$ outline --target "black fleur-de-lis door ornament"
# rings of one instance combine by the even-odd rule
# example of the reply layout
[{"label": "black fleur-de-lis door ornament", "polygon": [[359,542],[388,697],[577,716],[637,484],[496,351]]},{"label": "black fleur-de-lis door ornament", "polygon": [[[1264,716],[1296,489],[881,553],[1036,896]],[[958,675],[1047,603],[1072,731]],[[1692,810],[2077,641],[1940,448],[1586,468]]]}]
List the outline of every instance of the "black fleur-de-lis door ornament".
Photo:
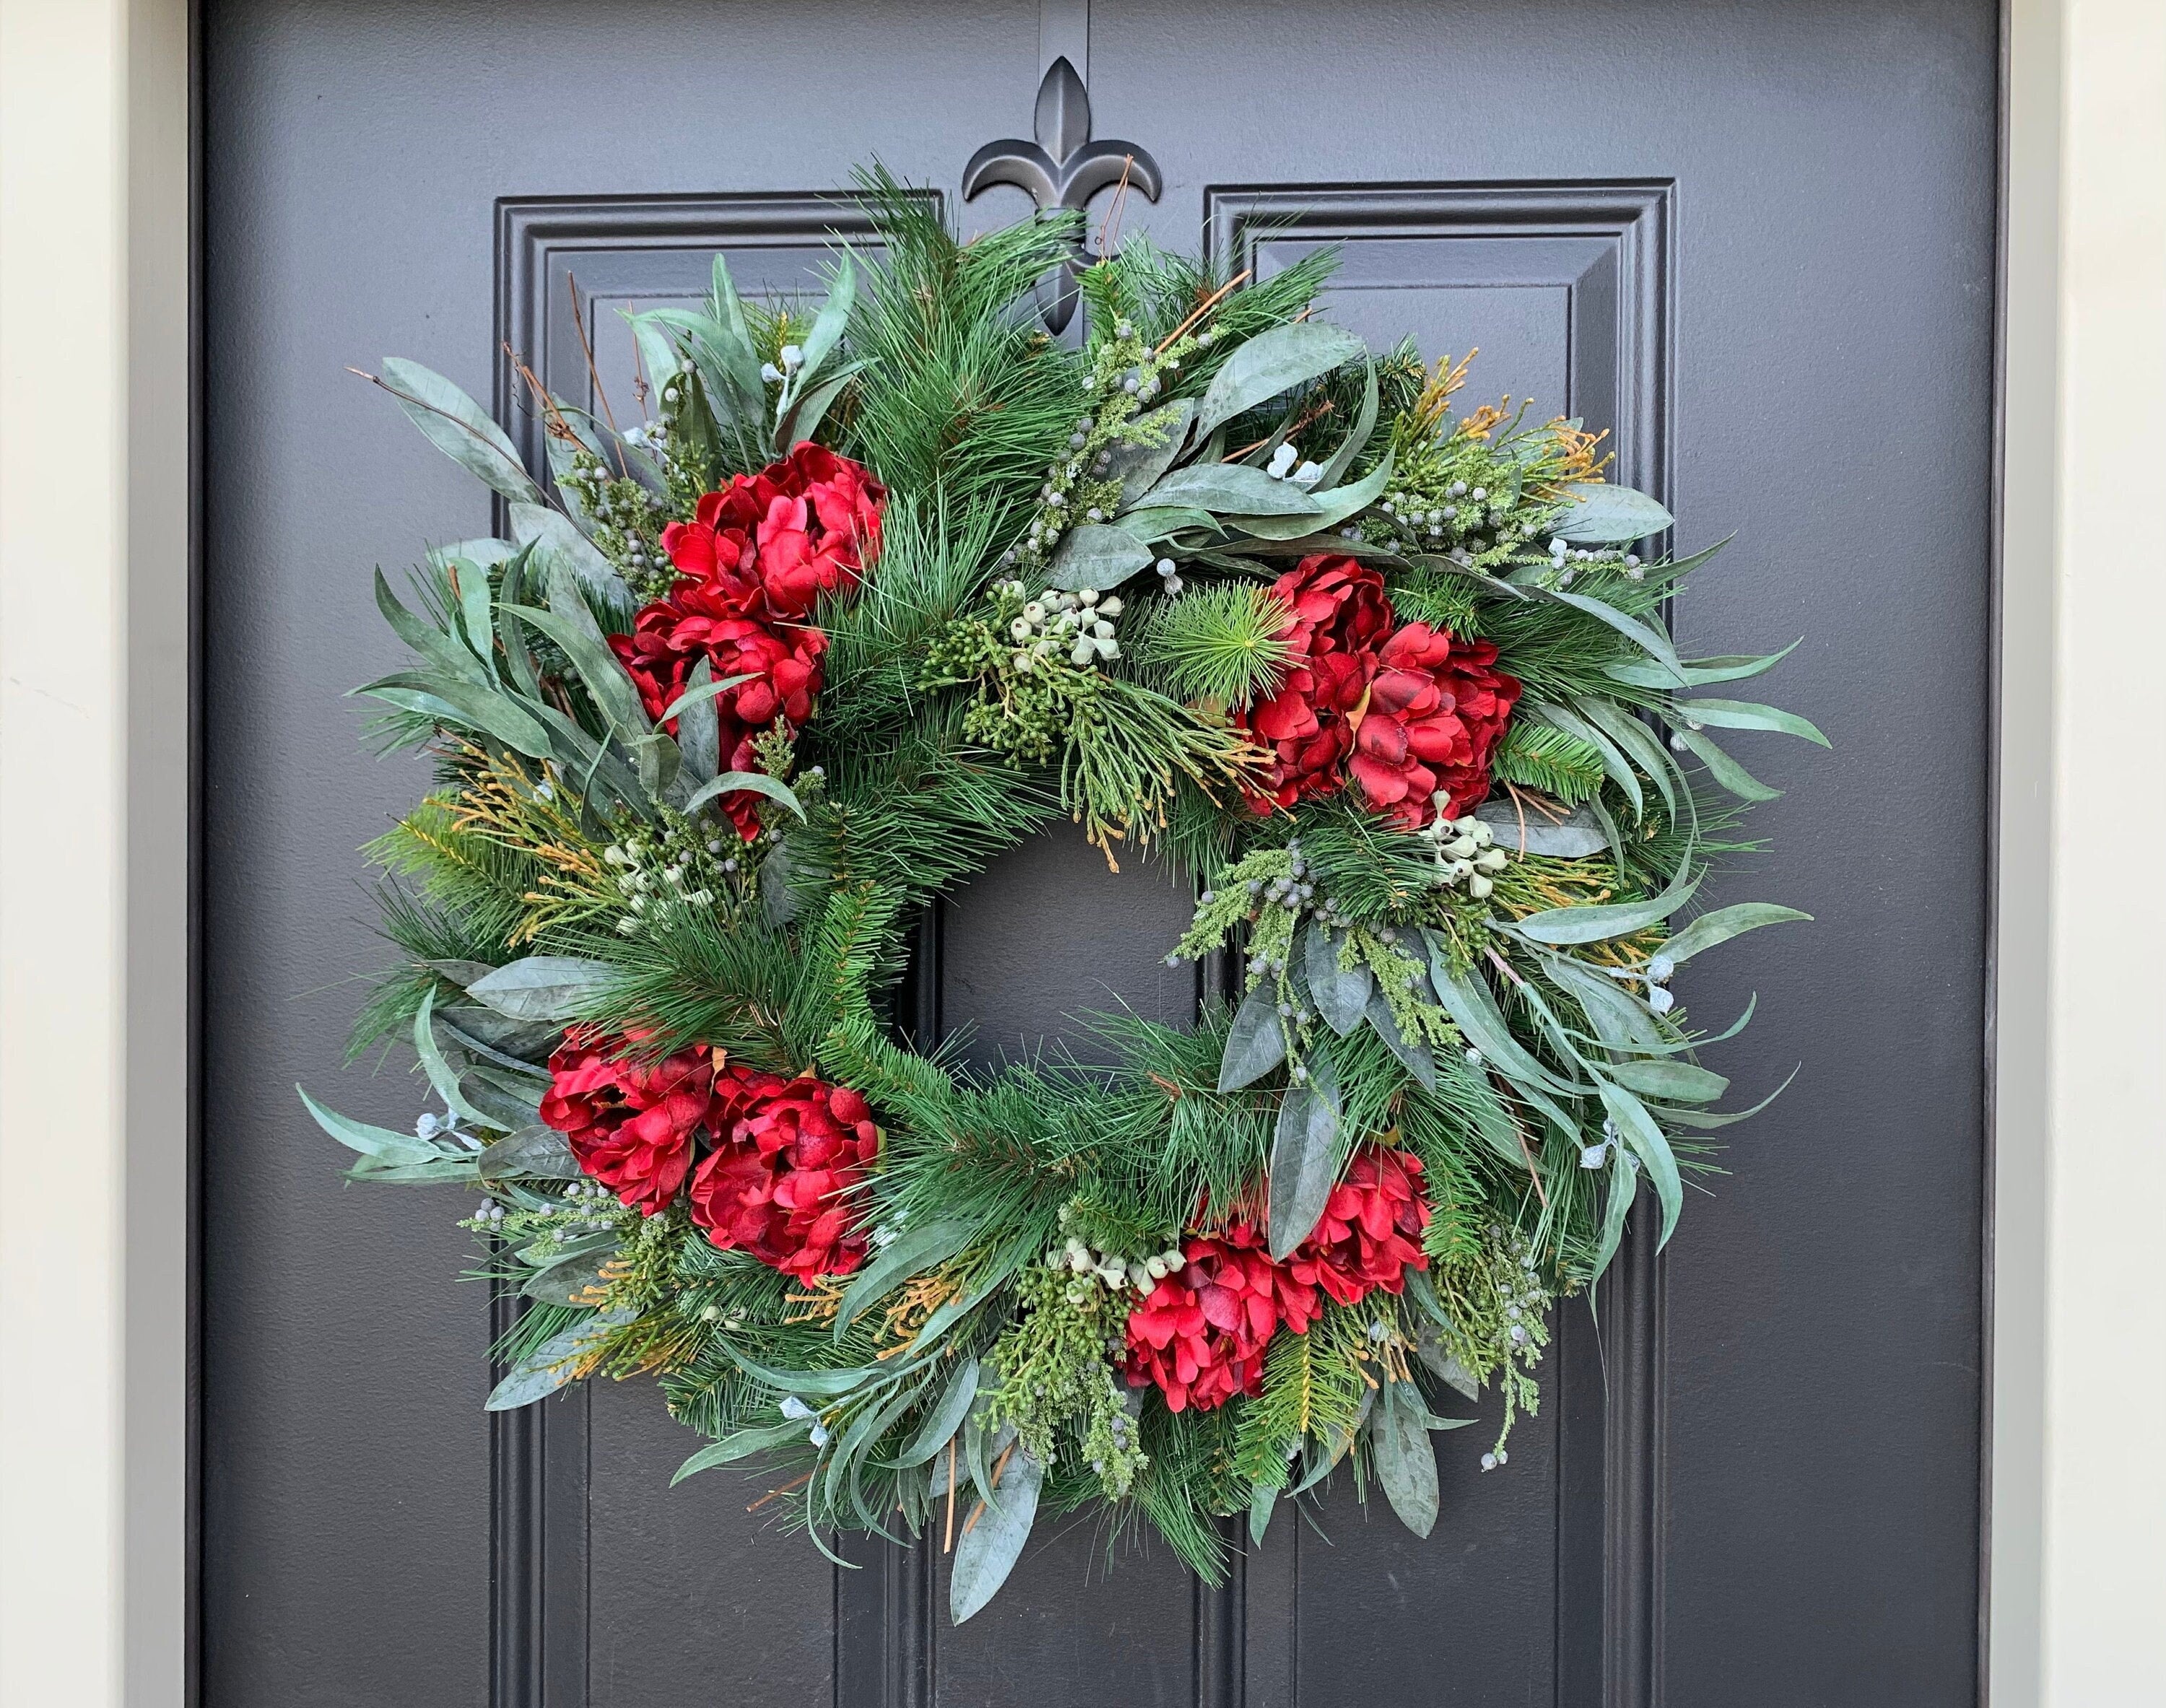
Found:
[{"label": "black fleur-de-lis door ornament", "polygon": [[[976,150],[964,169],[960,188],[966,203],[994,184],[1024,189],[1041,209],[1063,208],[1082,212],[1096,194],[1125,180],[1128,187],[1155,203],[1163,187],[1160,169],[1151,155],[1134,144],[1119,140],[1091,141],[1092,119],[1086,86],[1066,56],[1056,58],[1040,83],[1034,117],[1035,142],[1012,138],[993,141]],[[1078,298],[1077,275],[1096,259],[1080,235],[1074,256],[1038,287],[1041,310],[1048,327],[1057,335],[1069,324]]]}]

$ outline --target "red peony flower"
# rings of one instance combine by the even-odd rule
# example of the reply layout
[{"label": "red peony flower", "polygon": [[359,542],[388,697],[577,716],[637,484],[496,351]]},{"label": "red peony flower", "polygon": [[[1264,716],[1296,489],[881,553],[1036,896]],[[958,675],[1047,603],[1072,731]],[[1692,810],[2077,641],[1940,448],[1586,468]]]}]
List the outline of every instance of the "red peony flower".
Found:
[{"label": "red peony flower", "polygon": [[865,1257],[866,1240],[853,1227],[853,1208],[846,1194],[875,1159],[880,1136],[864,1100],[857,1092],[806,1076],[793,1080],[730,1065],[718,1076],[717,1090],[726,1106],[715,1149],[698,1165],[690,1189],[691,1215],[718,1249],[742,1249],[783,1273],[803,1278],[853,1272]]},{"label": "red peony flower", "polygon": [[853,583],[877,556],[885,488],[865,467],[807,440],[756,475],[735,477],[725,490],[702,497],[692,522],[672,524],[663,531],[662,546],[680,572],[700,581],[749,573],[756,578],[774,617],[787,619],[810,616],[819,595]]},{"label": "red peony flower", "polygon": [[1273,748],[1276,761],[1263,788],[1249,797],[1256,811],[1290,806],[1302,796],[1329,794],[1343,785],[1342,765],[1353,744],[1356,715],[1377,668],[1376,647],[1393,621],[1380,574],[1350,556],[1318,556],[1305,559],[1275,583],[1272,591],[1290,608],[1281,636],[1290,643],[1289,667],[1276,693],[1235,719]]},{"label": "red peony flower", "polygon": [[1448,632],[1417,622],[1401,628],[1383,644],[1365,714],[1358,720],[1350,769],[1368,802],[1415,830],[1437,814],[1433,794],[1444,792],[1443,816],[1455,816],[1479,804],[1489,792],[1489,760],[1521,690],[1516,679],[1493,667],[1498,650],[1487,641],[1459,642]]},{"label": "red peony flower", "polygon": [[1171,1411],[1216,1407],[1238,1394],[1256,1394],[1262,1388],[1265,1350],[1279,1322],[1302,1333],[1318,1313],[1315,1286],[1269,1259],[1261,1234],[1250,1225],[1235,1222],[1217,1236],[1192,1236],[1185,1245],[1185,1267],[1160,1283],[1131,1314],[1127,1323],[1128,1379],[1132,1386],[1157,1385]]},{"label": "red peony flower", "polygon": [[621,1201],[650,1216],[664,1208],[682,1184],[693,1161],[695,1131],[709,1122],[714,1100],[715,1072],[710,1052],[698,1047],[682,1051],[658,1063],[644,1064],[620,1058],[633,1041],[575,1031],[568,1035],[548,1062],[553,1082],[541,1103],[541,1120],[566,1136],[582,1170],[615,1192]]},{"label": "red peony flower", "polygon": [[1287,1266],[1296,1279],[1318,1287],[1339,1305],[1350,1305],[1377,1287],[1396,1295],[1403,1289],[1405,1272],[1428,1267],[1419,1241],[1431,1217],[1420,1181],[1422,1166],[1418,1158],[1396,1149],[1370,1146],[1355,1154],[1345,1178],[1334,1186],[1316,1229],[1290,1256]]}]

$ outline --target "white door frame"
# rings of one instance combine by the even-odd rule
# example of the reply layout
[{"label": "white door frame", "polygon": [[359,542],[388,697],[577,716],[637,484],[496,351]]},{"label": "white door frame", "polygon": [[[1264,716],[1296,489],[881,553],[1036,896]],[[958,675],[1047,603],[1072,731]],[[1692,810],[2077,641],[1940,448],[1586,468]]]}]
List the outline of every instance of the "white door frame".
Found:
[{"label": "white door frame", "polygon": [[[193,411],[193,9],[188,0],[0,0],[0,1708],[182,1708],[190,1647],[188,849]],[[2007,0],[2005,39],[1992,1203],[1989,1226],[1989,1691],[2000,1708],[2077,1708],[2139,1700],[2158,1685],[2157,1626],[2166,1602],[2166,1245],[2158,1206],[2166,1202],[2166,902],[2151,871],[2166,842],[2166,565],[2160,564],[2156,429],[2166,377],[2166,12],[2157,0]]]}]

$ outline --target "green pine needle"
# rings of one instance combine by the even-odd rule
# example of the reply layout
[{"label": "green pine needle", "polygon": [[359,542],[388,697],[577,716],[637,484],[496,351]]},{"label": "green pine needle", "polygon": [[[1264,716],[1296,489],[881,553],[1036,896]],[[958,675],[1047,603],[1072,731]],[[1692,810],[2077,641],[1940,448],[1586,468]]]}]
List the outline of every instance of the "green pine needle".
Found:
[{"label": "green pine needle", "polygon": [[1285,601],[1265,588],[1249,583],[1228,583],[1197,588],[1179,598],[1149,600],[1133,628],[1128,646],[1138,671],[1175,698],[1234,706],[1249,705],[1277,692],[1290,651],[1283,634],[1292,614]]}]

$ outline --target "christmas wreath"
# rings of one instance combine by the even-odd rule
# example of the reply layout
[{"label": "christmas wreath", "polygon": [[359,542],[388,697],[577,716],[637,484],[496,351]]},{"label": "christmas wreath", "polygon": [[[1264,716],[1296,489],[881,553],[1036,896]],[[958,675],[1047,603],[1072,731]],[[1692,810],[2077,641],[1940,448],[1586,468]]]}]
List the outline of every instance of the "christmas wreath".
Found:
[{"label": "christmas wreath", "polygon": [[[1561,1296],[1584,1292],[1611,1260],[1637,1203],[1667,1240],[1726,1093],[1671,988],[1688,958],[1795,910],[1750,903],[1688,916],[1709,860],[1738,848],[1740,805],[1772,795],[1707,735],[1710,727],[1820,733],[1790,714],[1699,690],[1761,673],[1781,656],[1681,659],[1662,625],[1665,598],[1711,555],[1639,556],[1672,522],[1652,498],[1605,482],[1601,435],[1497,405],[1459,408],[1467,365],[1371,350],[1316,313],[1329,256],[1252,279],[1133,240],[1082,271],[1080,347],[1037,327],[1033,287],[1075,253],[1077,215],[1054,214],[960,244],[921,201],[877,173],[863,184],[881,244],[837,261],[817,310],[744,301],[718,259],[710,302],[634,314],[642,424],[574,408],[518,370],[547,434],[547,488],[487,413],[436,373],[394,360],[374,378],[425,433],[505,500],[511,535],[431,551],[403,600],[378,572],[375,597],[414,661],[367,687],[383,747],[425,751],[436,787],[370,848],[398,960],[364,1004],[352,1049],[407,1040],[442,1107],[401,1132],[307,1105],[371,1181],[460,1183],[488,1278],[524,1296],[490,1408],[522,1406],[590,1373],[654,1373],[672,1415],[709,1439],[677,1475],[752,1458],[816,1547],[837,1526],[941,1539],[959,1621],[995,1593],[1041,1511],[1100,1505],[1116,1537],[1149,1526],[1200,1573],[1341,1466],[1424,1535],[1438,1517],[1434,1432],[1487,1385],[1502,1393],[1501,1467]],[[921,910],[986,862],[1066,814],[1107,857],[1143,850],[1200,875],[1195,920],[1168,958],[1207,961],[1226,993],[1191,1029],[1101,1017],[1112,1068],[1042,1060],[979,1076],[903,1041],[891,1003]]]}]

